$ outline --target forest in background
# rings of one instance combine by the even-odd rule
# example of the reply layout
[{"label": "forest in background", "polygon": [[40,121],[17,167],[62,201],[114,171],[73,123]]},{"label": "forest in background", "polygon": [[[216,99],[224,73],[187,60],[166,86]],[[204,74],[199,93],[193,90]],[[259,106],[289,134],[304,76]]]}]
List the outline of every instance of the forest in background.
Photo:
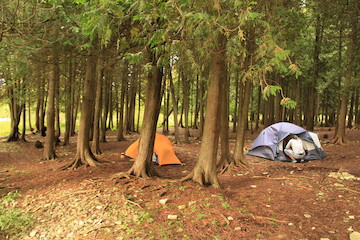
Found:
[{"label": "forest in background", "polygon": [[[172,126],[176,142],[189,140],[189,128],[199,128],[202,138],[202,144],[197,165],[187,178],[199,183],[219,186],[216,173],[231,165],[246,164],[243,150],[245,129],[253,130],[281,121],[291,121],[312,131],[315,126],[336,126],[334,143],[345,144],[345,127],[356,127],[360,124],[359,101],[359,30],[360,2],[353,0],[327,0],[307,1],[303,0],[261,1],[216,0],[212,1],[164,0],[98,0],[92,1],[76,0],[18,1],[1,1],[0,38],[0,100],[9,104],[11,124],[8,141],[26,141],[26,125],[45,136],[44,159],[56,159],[56,145],[62,137],[62,145],[68,144],[69,137],[75,134],[76,120],[79,125],[76,157],[73,162],[63,169],[74,168],[84,164],[94,166],[102,163],[95,156],[102,153],[98,143],[106,141],[106,129],[115,129],[118,133],[117,140],[122,141],[126,133],[141,131],[139,154],[133,166],[126,174],[144,177],[157,175],[151,164],[152,149],[157,125],[161,126],[166,134]],[[233,155],[229,153],[228,134],[230,130],[236,132],[236,147]],[[217,146],[221,143],[221,162],[216,162]],[[184,136],[179,136],[178,127],[186,128]],[[27,121],[35,111],[35,124]],[[65,121],[65,131],[61,133],[60,124]],[[163,116],[158,123],[159,113]],[[60,120],[61,113],[66,117]]]}]

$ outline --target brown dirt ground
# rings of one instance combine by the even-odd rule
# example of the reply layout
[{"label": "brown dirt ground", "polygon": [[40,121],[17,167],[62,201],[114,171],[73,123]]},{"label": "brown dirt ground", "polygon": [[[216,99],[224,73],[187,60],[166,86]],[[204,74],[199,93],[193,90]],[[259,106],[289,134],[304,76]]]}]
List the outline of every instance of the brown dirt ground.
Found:
[{"label": "brown dirt ground", "polygon": [[[120,154],[136,139],[137,135],[127,136],[127,141],[117,143],[115,133],[109,132],[106,143],[101,143],[102,155],[98,157],[109,162],[97,168],[83,167],[75,170],[61,171],[55,169],[73,160],[76,147],[76,137],[72,138],[70,146],[58,146],[57,151],[58,159],[50,161],[41,161],[42,150],[34,147],[35,140],[45,140],[37,135],[29,135],[26,143],[8,143],[3,139],[0,143],[0,196],[15,190],[19,191],[23,196],[19,201],[31,198],[33,202],[40,199],[53,198],[62,191],[67,191],[66,196],[77,195],[90,198],[95,190],[99,193],[110,193],[104,201],[108,203],[119,201],[114,193],[115,189],[125,197],[120,200],[135,211],[147,211],[152,217],[131,226],[131,222],[121,229],[109,226],[102,226],[110,230],[101,233],[99,227],[89,230],[86,235],[74,229],[70,235],[52,237],[40,236],[41,231],[37,230],[33,234],[25,233],[23,239],[322,239],[349,239],[349,234],[354,231],[360,232],[360,179],[339,179],[328,176],[332,172],[346,172],[360,178],[360,130],[355,129],[347,130],[346,135],[349,141],[345,146],[329,144],[334,132],[333,128],[318,128],[317,130],[327,156],[324,160],[298,164],[292,163],[275,162],[248,156],[249,166],[233,169],[219,176],[223,189],[201,187],[191,182],[182,182],[176,181],[190,172],[196,162],[201,142],[194,137],[189,144],[180,144],[175,146],[176,154],[185,165],[156,166],[156,170],[165,178],[158,179],[111,179],[112,174],[127,171],[133,163]],[[248,149],[259,132],[248,134],[246,145]],[[167,198],[168,202],[164,206],[159,204],[159,200]],[[167,219],[169,214],[178,215],[176,220]],[[66,198],[58,198],[55,204],[60,204]],[[36,215],[34,208],[30,213]],[[35,226],[42,223],[35,221]],[[234,139],[230,145],[234,147]],[[191,133],[196,137],[196,132]]]}]

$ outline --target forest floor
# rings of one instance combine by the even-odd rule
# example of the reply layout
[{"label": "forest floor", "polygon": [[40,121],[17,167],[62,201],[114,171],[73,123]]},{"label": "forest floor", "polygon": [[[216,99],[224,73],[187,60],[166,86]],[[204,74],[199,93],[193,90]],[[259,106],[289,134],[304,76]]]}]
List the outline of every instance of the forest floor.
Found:
[{"label": "forest floor", "polygon": [[[114,174],[128,170],[134,162],[120,154],[139,136],[135,135],[126,136],[127,141],[117,143],[115,133],[109,131],[106,143],[100,143],[103,154],[98,157],[109,162],[97,168],[90,167],[64,171],[56,170],[74,159],[76,144],[76,136],[71,139],[70,146],[59,146],[56,150],[58,159],[49,161],[40,161],[43,150],[33,147],[36,140],[45,141],[39,135],[27,135],[28,143],[7,143],[4,138],[0,143],[0,197],[11,191],[18,191],[22,196],[16,200],[19,208],[33,219],[31,227],[12,239],[257,239],[350,239],[360,239],[355,237],[360,231],[360,130],[354,129],[345,132],[349,142],[343,146],[328,143],[334,133],[334,128],[317,128],[317,132],[327,155],[326,159],[302,163],[275,162],[248,156],[249,163],[247,167],[234,168],[219,176],[223,188],[202,187],[192,182],[179,182],[178,180],[189,173],[196,163],[200,146],[200,140],[193,137],[189,144],[182,143],[175,146],[175,152],[184,165],[155,166],[156,170],[164,178],[140,179],[111,179]],[[260,132],[246,135],[246,147],[250,148],[252,142]],[[232,149],[236,140],[231,139]]]}]

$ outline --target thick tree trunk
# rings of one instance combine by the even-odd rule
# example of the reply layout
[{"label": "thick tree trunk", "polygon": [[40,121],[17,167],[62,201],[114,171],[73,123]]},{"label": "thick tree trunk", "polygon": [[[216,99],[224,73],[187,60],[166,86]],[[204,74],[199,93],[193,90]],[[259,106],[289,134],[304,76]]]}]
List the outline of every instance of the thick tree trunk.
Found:
[{"label": "thick tree trunk", "polygon": [[96,55],[93,53],[88,56],[88,58],[86,62],[86,66],[84,84],[84,89],[82,101],[80,122],[79,127],[77,142],[77,146],[76,155],[74,161],[71,163],[61,168],[63,169],[74,169],[82,165],[91,166],[98,166],[101,162],[95,157],[90,148],[89,141],[89,134],[93,115],[94,101],[95,84],[96,64]]},{"label": "thick tree trunk", "polygon": [[50,64],[50,71],[48,91],[48,103],[46,116],[47,122],[45,143],[43,155],[44,160],[56,159],[55,148],[55,104],[56,90],[56,86],[60,76],[59,61],[58,57],[55,52],[51,57]]},{"label": "thick tree trunk", "polygon": [[223,72],[226,67],[226,38],[223,34],[219,34],[216,42],[217,44],[212,50],[210,54],[210,66],[209,83],[207,101],[206,114],[204,128],[200,150],[199,158],[194,168],[190,174],[182,180],[186,180],[190,179],[195,182],[201,185],[210,185],[216,188],[220,188],[220,185],[217,174],[216,162],[217,156],[219,134],[220,92],[221,85],[224,84]]},{"label": "thick tree trunk", "polygon": [[163,73],[161,67],[157,66],[158,59],[155,55],[151,54],[151,61],[153,70],[149,74],[147,88],[145,107],[144,112],[143,123],[140,135],[138,154],[133,165],[128,172],[129,175],[134,175],[138,177],[149,178],[147,177],[156,176],[157,174],[153,166],[152,158],[155,138],[156,130],[156,125],[157,123],[161,105],[161,91],[162,77]]}]

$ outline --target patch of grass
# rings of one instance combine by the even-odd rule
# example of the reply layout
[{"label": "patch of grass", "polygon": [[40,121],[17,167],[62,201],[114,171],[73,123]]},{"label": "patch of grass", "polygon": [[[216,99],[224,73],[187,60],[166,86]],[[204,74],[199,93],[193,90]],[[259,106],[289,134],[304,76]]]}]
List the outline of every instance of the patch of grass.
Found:
[{"label": "patch of grass", "polygon": [[0,206],[0,238],[5,237],[3,238],[8,238],[13,236],[17,236],[21,233],[29,230],[32,225],[33,221],[31,217],[23,213],[20,209],[16,207],[17,203],[15,200],[20,196],[19,192],[10,192],[5,196],[1,199]]}]

